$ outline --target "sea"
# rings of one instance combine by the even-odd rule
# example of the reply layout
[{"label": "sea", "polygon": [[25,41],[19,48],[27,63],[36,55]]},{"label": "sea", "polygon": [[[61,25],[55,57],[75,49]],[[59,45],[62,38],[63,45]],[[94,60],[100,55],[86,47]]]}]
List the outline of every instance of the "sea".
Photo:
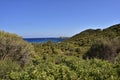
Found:
[{"label": "sea", "polygon": [[32,43],[44,43],[50,41],[54,43],[62,42],[63,41],[69,38],[22,38],[26,41]]}]

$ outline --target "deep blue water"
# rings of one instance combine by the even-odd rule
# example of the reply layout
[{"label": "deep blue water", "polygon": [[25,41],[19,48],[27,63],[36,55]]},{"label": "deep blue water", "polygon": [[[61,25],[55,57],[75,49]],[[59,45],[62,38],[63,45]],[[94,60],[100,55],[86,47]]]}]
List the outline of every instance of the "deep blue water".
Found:
[{"label": "deep blue water", "polygon": [[32,43],[41,43],[51,41],[55,43],[63,41],[68,38],[24,38],[24,40],[29,42]]}]

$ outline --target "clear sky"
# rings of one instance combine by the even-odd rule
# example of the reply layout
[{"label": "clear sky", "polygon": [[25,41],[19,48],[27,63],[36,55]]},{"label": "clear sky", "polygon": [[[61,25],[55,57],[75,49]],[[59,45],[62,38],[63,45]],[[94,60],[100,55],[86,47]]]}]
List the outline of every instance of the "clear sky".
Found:
[{"label": "clear sky", "polygon": [[0,0],[0,30],[3,30],[7,32],[15,33],[23,37],[51,37],[68,36],[72,36],[86,29],[92,28],[93,29],[100,28],[102,29],[110,26],[116,24],[120,23],[120,0]]}]

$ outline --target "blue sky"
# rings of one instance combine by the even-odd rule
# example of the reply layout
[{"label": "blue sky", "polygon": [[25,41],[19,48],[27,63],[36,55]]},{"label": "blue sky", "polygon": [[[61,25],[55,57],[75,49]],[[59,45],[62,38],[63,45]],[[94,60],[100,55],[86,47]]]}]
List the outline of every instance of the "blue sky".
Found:
[{"label": "blue sky", "polygon": [[120,23],[120,0],[0,0],[0,30],[3,30],[11,33],[15,33],[23,37],[52,37],[67,36],[69,37],[74,35],[86,29],[92,28],[93,29],[100,28],[102,29],[110,26],[116,24]]}]

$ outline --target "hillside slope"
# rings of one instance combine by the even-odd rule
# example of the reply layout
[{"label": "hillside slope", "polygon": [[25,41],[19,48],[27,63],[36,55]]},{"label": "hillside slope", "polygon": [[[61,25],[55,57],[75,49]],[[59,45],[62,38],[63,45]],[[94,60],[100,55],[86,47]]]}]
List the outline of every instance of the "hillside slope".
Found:
[{"label": "hillside slope", "polygon": [[100,29],[95,29],[97,30],[92,29],[88,29],[78,34],[77,34],[74,36],[63,42],[67,43],[65,42],[70,43],[76,46],[90,46],[97,41],[103,39],[112,39],[116,37],[120,36],[120,24],[115,24],[117,25],[114,25],[102,30]]}]

